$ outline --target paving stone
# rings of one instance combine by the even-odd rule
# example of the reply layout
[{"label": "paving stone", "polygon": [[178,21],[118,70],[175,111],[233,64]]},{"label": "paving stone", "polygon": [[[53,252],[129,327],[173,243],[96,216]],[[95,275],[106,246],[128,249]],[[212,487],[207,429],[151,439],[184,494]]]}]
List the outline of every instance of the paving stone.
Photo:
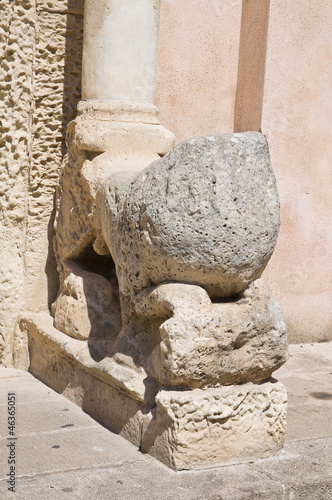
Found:
[{"label": "paving stone", "polygon": [[[98,424],[74,404],[45,386],[28,373],[7,369],[0,369],[0,432],[0,499],[39,500],[83,499],[104,500],[234,500],[332,500],[332,402],[324,395],[331,391],[330,343],[299,346],[290,346],[291,360],[276,373],[276,377],[285,385],[289,393],[288,429],[285,447],[273,458],[193,471],[174,472],[149,456],[143,454],[127,441]],[[17,471],[15,495],[7,489],[6,475],[8,471],[7,409],[6,400],[9,388],[17,393]],[[315,398],[310,392],[317,392]]]}]

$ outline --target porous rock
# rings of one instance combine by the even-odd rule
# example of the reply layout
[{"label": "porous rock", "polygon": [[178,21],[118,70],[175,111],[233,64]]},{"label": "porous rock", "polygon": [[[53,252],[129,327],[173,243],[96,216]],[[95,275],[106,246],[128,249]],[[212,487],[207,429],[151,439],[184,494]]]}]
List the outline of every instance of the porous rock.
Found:
[{"label": "porous rock", "polygon": [[[213,303],[203,288],[194,285],[171,283],[160,285],[137,296],[136,309],[146,316],[151,326],[151,318],[160,317],[159,329],[160,341],[156,345],[147,360],[147,372],[162,385],[172,387],[193,388],[219,384],[226,385],[249,382],[258,382],[266,379],[287,360],[288,354],[286,328],[281,309],[274,300],[267,285],[260,279],[252,283],[239,300],[220,303]],[[152,342],[156,335],[153,331],[150,336]],[[148,333],[148,325],[143,328]]]},{"label": "porous rock", "polygon": [[57,293],[58,283],[53,254],[50,245],[54,191],[57,182],[61,160],[65,148],[64,127],[75,116],[76,104],[80,97],[83,21],[83,0],[43,0],[36,2],[29,0],[8,1],[0,0],[0,114],[1,118],[0,159],[0,260],[2,264],[0,272],[0,364],[11,367],[14,329],[21,311],[46,309]]},{"label": "porous rock", "polygon": [[279,229],[279,203],[274,174],[271,168],[266,138],[258,132],[247,132],[194,138],[182,142],[170,152],[141,172],[134,182],[125,202],[123,216],[119,228],[121,233],[128,232],[128,237],[136,244],[141,265],[146,269],[153,285],[169,280],[195,283],[204,287],[211,297],[226,297],[243,292],[251,281],[260,277],[274,249]]},{"label": "porous rock", "polygon": [[79,265],[72,263],[68,275],[64,280],[62,287],[56,302],[53,307],[54,317],[54,326],[59,330],[74,338],[82,340],[98,338],[111,339],[116,337],[121,328],[120,308],[118,294],[116,287],[107,279],[99,274],[83,270]]},{"label": "porous rock", "polygon": [[174,469],[184,469],[244,460],[252,458],[263,458],[274,454],[283,447],[286,425],[287,393],[285,388],[280,382],[268,383],[258,385],[249,383],[244,385],[209,389],[196,389],[192,391],[162,391],[156,396],[157,407],[153,416],[143,429],[142,449]]}]

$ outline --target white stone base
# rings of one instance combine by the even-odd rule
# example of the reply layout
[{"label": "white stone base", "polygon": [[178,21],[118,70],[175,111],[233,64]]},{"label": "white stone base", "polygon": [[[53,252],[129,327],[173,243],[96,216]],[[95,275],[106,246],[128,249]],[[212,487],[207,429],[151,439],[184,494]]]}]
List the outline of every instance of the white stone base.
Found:
[{"label": "white stone base", "polygon": [[146,375],[119,364],[108,357],[99,360],[93,347],[87,342],[70,338],[53,327],[53,318],[46,313],[24,315],[20,323],[20,345],[25,340],[29,350],[31,373],[58,392],[63,394],[103,424],[124,437],[135,445],[175,470],[189,469],[262,458],[273,455],[283,447],[286,424],[287,393],[283,385],[275,381],[258,384],[251,383],[224,387],[189,390],[159,390]]},{"label": "white stone base", "polygon": [[160,391],[156,397],[157,407],[151,414],[151,420],[144,428],[141,449],[176,470],[197,468],[207,466],[238,462],[249,459],[265,458],[274,454],[283,447],[286,423],[287,394],[284,386],[278,381],[259,384],[251,383],[218,388],[200,389],[189,391]]}]

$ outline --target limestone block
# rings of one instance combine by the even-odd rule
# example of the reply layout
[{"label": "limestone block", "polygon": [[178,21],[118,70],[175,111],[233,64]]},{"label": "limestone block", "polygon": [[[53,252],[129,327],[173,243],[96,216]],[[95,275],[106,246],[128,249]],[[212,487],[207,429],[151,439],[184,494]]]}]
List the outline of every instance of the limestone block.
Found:
[{"label": "limestone block", "polygon": [[146,407],[144,398],[149,389],[143,382],[143,377],[118,366],[107,358],[99,362],[95,361],[89,352],[88,345],[82,346],[82,341],[74,340],[52,328],[52,319],[44,314],[36,314],[29,317],[22,318],[20,325],[21,329],[27,332],[29,341],[30,361],[29,371],[39,379],[75,403],[101,423],[139,447],[141,436],[141,423],[140,418]]},{"label": "limestone block", "polygon": [[52,327],[52,319],[46,312],[37,314],[25,313],[20,322],[20,336],[29,340],[30,370],[33,374],[80,406],[104,424],[168,466],[177,469],[194,468],[251,459],[264,458],[274,454],[282,447],[284,438],[287,395],[283,385],[273,380],[259,384],[250,383],[231,386],[189,390],[160,390],[154,382],[141,367],[130,368],[106,355],[96,359],[91,346],[97,348],[98,340],[92,344],[71,338]]},{"label": "limestone block", "polygon": [[73,259],[89,245],[93,241],[95,233],[93,221],[93,210],[94,206],[93,187],[92,183],[88,182],[85,176],[85,172],[91,170],[91,162],[87,159],[85,154],[73,145],[75,138],[75,130],[76,124],[74,120],[68,127],[67,134],[67,139],[69,146],[69,150],[63,159],[59,181],[57,188],[56,205],[54,249],[57,260],[60,267],[65,259]]},{"label": "limestone block", "polygon": [[283,446],[286,427],[287,392],[281,382],[268,382],[258,385],[250,383],[238,386],[188,391],[162,391],[156,396],[157,407],[152,418],[144,424],[141,450],[147,452],[173,469],[180,470],[233,462],[254,458],[265,458],[276,453]]},{"label": "limestone block", "polygon": [[72,263],[70,266],[70,271],[63,283],[61,292],[54,307],[54,326],[61,331],[76,339],[85,339],[104,338],[111,339],[117,336],[121,328],[120,307],[116,280],[110,281],[102,275],[84,270],[79,265]]},{"label": "limestone block", "polygon": [[[140,403],[142,407],[151,407],[157,392],[157,386],[141,367],[130,368],[117,362],[112,358],[108,356],[108,349],[107,342],[100,340],[85,342],[69,337],[52,326],[53,319],[47,311],[39,313],[26,313],[21,317],[17,334],[24,337],[29,344],[30,360],[30,371],[61,393],[66,389],[69,393],[79,395],[78,372],[82,371],[87,374],[93,379],[101,381],[110,386],[116,391],[130,399]],[[126,404],[122,405],[114,409],[117,419],[122,419],[121,413]],[[86,397],[91,402],[91,398],[94,391],[92,382],[90,382]],[[101,412],[105,410],[97,409]]]},{"label": "limestone block", "polygon": [[[156,345],[147,360],[147,372],[162,385],[192,388],[218,384],[227,385],[252,381],[260,381],[266,379],[287,360],[288,354],[286,329],[281,309],[274,300],[267,285],[260,278],[250,285],[239,300],[221,303],[213,303],[203,288],[194,285],[171,283],[160,285],[137,296],[136,309],[149,319],[151,326],[151,319],[159,317],[161,322],[154,327],[159,328],[160,341]],[[151,331],[150,336],[152,343],[157,335]],[[148,325],[141,329],[148,331]]]},{"label": "limestone block", "polygon": [[274,249],[279,229],[279,203],[275,179],[270,163],[266,138],[258,132],[247,132],[194,138],[182,142],[169,153],[142,172],[133,183],[127,197],[119,229],[121,233],[128,232],[128,246],[130,238],[136,247],[141,265],[146,269],[152,284],[158,284],[168,280],[195,283],[203,286],[211,297],[227,297],[243,292],[251,281],[260,277]]}]

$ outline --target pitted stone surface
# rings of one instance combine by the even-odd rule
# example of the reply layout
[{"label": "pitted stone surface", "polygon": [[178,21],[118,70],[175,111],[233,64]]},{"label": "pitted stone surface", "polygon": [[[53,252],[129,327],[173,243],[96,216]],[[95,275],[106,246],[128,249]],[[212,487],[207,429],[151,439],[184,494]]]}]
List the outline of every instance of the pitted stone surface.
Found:
[{"label": "pitted stone surface", "polygon": [[0,147],[1,151],[0,166],[0,235],[1,239],[0,258],[1,265],[0,274],[0,363],[7,366],[12,364],[12,351],[14,330],[19,313],[25,309],[47,309],[49,300],[55,299],[58,283],[54,260],[50,245],[54,192],[65,147],[64,128],[74,116],[77,101],[80,95],[80,80],[83,7],[83,0],[42,0],[37,2],[30,0],[0,0],[0,100],[1,130]]},{"label": "pitted stone surface", "polygon": [[22,256],[25,249],[25,234],[27,222],[26,187],[30,158],[29,144],[31,143],[31,128],[30,115],[33,104],[33,84],[31,72],[33,57],[33,47],[34,29],[32,20],[34,15],[33,4],[30,0],[25,0],[18,2],[9,2],[5,0],[0,0],[0,114],[1,118],[0,157],[0,236],[1,240],[0,257],[0,363],[6,366],[12,363],[12,349],[14,329],[18,313],[24,301],[22,286],[26,273]]},{"label": "pitted stone surface", "polygon": [[70,271],[65,279],[60,293],[54,306],[54,326],[59,330],[69,335],[74,338],[84,340],[98,338],[111,339],[117,335],[121,328],[120,310],[117,285],[116,280],[109,280],[99,274],[87,271],[82,269],[77,265],[71,263]]},{"label": "pitted stone surface", "polygon": [[221,388],[187,391],[162,391],[156,396],[157,406],[155,415],[143,430],[142,450],[146,451],[174,469],[184,469],[233,461],[253,458],[262,458],[271,455],[271,450],[277,451],[282,448],[286,429],[287,391],[280,382],[268,382],[260,385],[250,384]]},{"label": "pitted stone surface", "polygon": [[[260,279],[253,282],[238,301],[212,304],[205,290],[195,285],[171,283],[158,286],[137,296],[136,309],[146,316],[149,322],[141,329],[148,332],[151,319],[157,316],[161,318],[169,317],[159,325],[160,342],[154,348],[147,360],[147,372],[163,386],[194,388],[217,384],[227,385],[252,381],[258,382],[267,378],[287,360],[288,354],[286,328],[281,310],[272,297],[267,285]],[[156,331],[150,334],[151,342],[156,336]]]},{"label": "pitted stone surface", "polygon": [[120,232],[129,232],[129,238],[136,243],[140,260],[147,271],[152,283],[157,284],[167,280],[189,282],[199,284],[206,289],[211,297],[226,297],[243,292],[250,282],[261,275],[274,249],[279,229],[279,203],[275,179],[270,163],[268,148],[265,137],[257,132],[249,132],[193,138],[182,142],[169,153],[143,171],[134,182],[126,200]]}]

